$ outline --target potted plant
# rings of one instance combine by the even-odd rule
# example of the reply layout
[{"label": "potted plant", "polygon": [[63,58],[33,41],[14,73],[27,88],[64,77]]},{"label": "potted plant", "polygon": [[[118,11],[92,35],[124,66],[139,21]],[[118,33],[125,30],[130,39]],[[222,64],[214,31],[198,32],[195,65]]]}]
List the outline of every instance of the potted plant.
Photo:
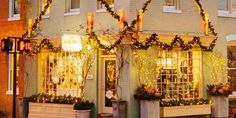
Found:
[{"label": "potted plant", "polygon": [[135,99],[141,100],[140,101],[140,114],[141,112],[140,117],[143,118],[160,118],[160,112],[157,111],[160,111],[160,99],[164,98],[163,97],[163,96],[160,92],[156,91],[153,87],[149,86],[145,85],[147,84],[142,84],[142,86],[138,88],[135,95],[134,94]]},{"label": "potted plant", "polygon": [[87,101],[81,101],[74,104],[74,109],[75,109],[77,113],[76,114],[77,118],[90,118],[90,114],[92,107],[93,109],[94,103],[92,102],[90,102],[86,100]]},{"label": "potted plant", "polygon": [[228,117],[228,106],[229,104],[228,97],[232,92],[232,90],[230,88],[230,84],[228,83],[220,83],[218,84],[208,84],[207,86],[209,95],[211,96],[212,102],[213,103],[212,110],[212,116],[217,117]]}]

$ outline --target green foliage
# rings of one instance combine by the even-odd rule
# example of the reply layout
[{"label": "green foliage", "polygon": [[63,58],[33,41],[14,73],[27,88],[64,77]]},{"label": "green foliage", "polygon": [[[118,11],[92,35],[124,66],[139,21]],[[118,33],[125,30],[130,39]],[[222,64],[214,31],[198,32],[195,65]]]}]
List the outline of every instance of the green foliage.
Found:
[{"label": "green foliage", "polygon": [[92,102],[90,102],[86,100],[87,101],[81,101],[74,104],[74,109],[77,110],[87,110],[91,109],[94,105],[94,103]]},{"label": "green foliage", "polygon": [[147,87],[147,86],[143,84],[142,86],[138,88],[135,95],[134,94],[135,99],[142,100],[151,100],[149,101],[154,100],[158,100],[163,98],[163,95],[152,88],[151,87]]},{"label": "green foliage", "polygon": [[62,96],[54,96],[46,94],[35,94],[37,95],[33,95],[27,98],[27,101],[30,102],[45,103],[49,103],[64,104],[73,104],[77,102],[81,101],[81,98],[69,96],[64,96],[66,95]]},{"label": "green foliage", "polygon": [[166,101],[161,101],[160,105],[163,107],[166,106],[178,106],[193,105],[198,105],[209,104],[210,103],[209,99],[205,99],[201,98],[202,99],[193,99],[187,100],[183,99],[179,99]]}]

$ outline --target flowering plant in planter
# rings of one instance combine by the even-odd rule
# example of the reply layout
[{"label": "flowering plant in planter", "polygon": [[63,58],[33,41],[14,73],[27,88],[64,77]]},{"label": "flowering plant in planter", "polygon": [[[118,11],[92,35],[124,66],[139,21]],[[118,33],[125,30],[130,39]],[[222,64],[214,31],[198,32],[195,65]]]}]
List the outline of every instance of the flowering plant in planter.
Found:
[{"label": "flowering plant in planter", "polygon": [[155,88],[149,87],[148,86],[144,84],[143,83],[141,87],[137,88],[136,94],[134,95],[135,99],[142,100],[158,100],[163,98],[163,95],[159,92],[154,89]]},{"label": "flowering plant in planter", "polygon": [[230,84],[228,83],[221,83],[219,84],[211,84],[207,85],[208,91],[211,96],[227,96],[225,97],[229,96],[230,93],[231,95],[232,91],[230,88]]}]

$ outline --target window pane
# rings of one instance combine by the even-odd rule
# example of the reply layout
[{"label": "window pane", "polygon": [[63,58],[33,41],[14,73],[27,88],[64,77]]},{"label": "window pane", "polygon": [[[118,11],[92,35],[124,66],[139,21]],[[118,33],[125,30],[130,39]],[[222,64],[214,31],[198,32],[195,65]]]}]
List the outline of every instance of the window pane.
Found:
[{"label": "window pane", "polygon": [[229,69],[228,74],[230,78],[230,81],[231,87],[233,91],[236,91],[236,70],[234,69],[231,70],[230,71]]},{"label": "window pane", "polygon": [[19,4],[19,0],[14,0],[13,6],[14,8],[14,14],[19,14],[20,13],[19,10],[20,12]]},{"label": "window pane", "polygon": [[165,5],[168,6],[175,6],[175,0],[165,0]]},{"label": "window pane", "polygon": [[71,0],[71,9],[76,9],[80,8],[80,0]]},{"label": "window pane", "polygon": [[233,12],[236,12],[236,0],[233,0],[232,9]]},{"label": "window pane", "polygon": [[[104,5],[102,5],[100,1],[97,0],[97,9],[104,9],[105,8]],[[114,5],[114,0],[104,0],[110,5]]]},{"label": "window pane", "polygon": [[228,9],[228,0],[218,0],[218,10],[223,10],[227,11]]},{"label": "window pane", "polygon": [[236,68],[236,46],[228,46],[227,49],[228,65],[228,67],[231,68]]}]

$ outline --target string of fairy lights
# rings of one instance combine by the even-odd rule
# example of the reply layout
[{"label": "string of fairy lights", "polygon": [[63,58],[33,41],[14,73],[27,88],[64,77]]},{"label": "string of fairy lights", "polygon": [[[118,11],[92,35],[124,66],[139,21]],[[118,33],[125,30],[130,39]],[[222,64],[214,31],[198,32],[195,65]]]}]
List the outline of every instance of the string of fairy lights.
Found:
[{"label": "string of fairy lights", "polygon": [[[181,37],[181,36],[176,35],[172,40],[172,42],[168,43],[162,42],[160,41],[157,33],[154,33],[149,36],[144,42],[140,42],[139,40],[139,36],[138,32],[134,29],[137,22],[139,16],[137,14],[137,19],[136,17],[133,21],[132,19],[130,26],[129,24],[125,19],[122,21],[124,25],[124,29],[120,31],[119,35],[120,35],[118,39],[112,44],[108,45],[102,44],[100,40],[98,39],[98,35],[94,32],[93,31],[89,33],[88,32],[89,38],[90,39],[94,39],[100,48],[109,51],[117,47],[121,44],[123,39],[124,39],[125,35],[129,35],[131,37],[132,45],[131,43],[132,48],[139,49],[147,49],[151,46],[155,46],[158,47],[163,50],[171,50],[174,48],[178,47],[182,49],[183,50],[187,50],[191,49],[196,46],[201,48],[204,51],[212,51],[215,46],[216,41],[218,37],[213,25],[212,24],[208,19],[209,23],[208,29],[215,37],[214,39],[209,46],[204,46],[200,40],[200,36],[194,36],[191,40],[186,43],[184,41]],[[54,47],[52,43],[49,41],[50,40],[46,38],[42,40],[40,44],[33,47],[31,51],[27,53],[29,55],[36,54],[40,53],[41,49],[46,45],[50,52],[57,52],[61,51],[61,47]],[[52,0],[46,0],[46,4],[40,13],[40,15],[35,19],[31,29],[32,32],[36,30],[39,26],[40,21],[41,23],[42,17],[50,6],[52,2]],[[106,1],[107,0],[97,0],[100,1],[102,5],[103,4],[110,15],[119,22],[120,20],[120,16],[114,11],[112,9]],[[206,14],[201,5],[200,0],[195,0],[200,12],[200,15],[203,21],[206,21]],[[147,7],[151,2],[153,0],[147,0],[144,4],[142,8],[142,13],[144,13],[148,10]],[[28,34],[30,32],[26,31],[22,36],[22,38],[30,38]]]},{"label": "string of fairy lights", "polygon": [[[41,11],[39,15],[40,16],[36,16],[38,17],[34,19],[34,23],[33,24],[30,28],[31,32],[28,31],[28,29],[22,36],[21,35],[22,39],[27,39],[28,37],[28,39],[32,37],[31,33],[33,33],[37,28],[38,30],[39,25],[42,20],[43,15],[45,15],[48,9],[49,9],[52,2],[52,0],[47,0],[45,5]],[[37,45],[33,46],[31,50],[28,52],[23,52],[27,55],[32,55],[40,53],[42,48],[46,46],[50,52],[52,52],[56,53],[61,51],[61,47],[54,47],[52,43],[51,43],[49,39],[45,38]],[[29,34],[30,33],[30,36]]]},{"label": "string of fairy lights", "polygon": [[[188,43],[184,43],[184,41],[181,37],[177,35],[173,38],[171,43],[169,43],[161,42],[158,37],[158,34],[155,33],[150,35],[151,36],[144,41],[146,42],[140,42],[138,36],[139,38],[138,32],[136,32],[134,28],[136,23],[137,23],[137,19],[134,19],[131,23],[131,25],[130,26],[126,20],[123,21],[123,23],[125,27],[121,34],[120,38],[110,45],[105,45],[100,42],[97,37],[98,37],[94,32],[88,33],[89,37],[95,39],[101,49],[110,50],[111,50],[116,47],[118,47],[121,43],[124,36],[124,35],[129,34],[131,38],[132,43],[132,47],[136,49],[147,49],[151,46],[156,46],[163,50],[171,50],[176,47],[180,47],[183,50],[187,50],[192,49],[192,48],[197,46],[201,48],[204,51],[211,51],[214,49],[217,38],[218,40],[217,34],[215,31],[214,27],[211,22],[207,19],[209,23],[208,28],[210,31],[215,37],[214,39],[209,46],[204,46],[200,40],[200,37],[198,36],[194,36],[192,40],[187,42]],[[97,0],[100,1],[102,5],[103,4],[112,17],[119,21],[120,20],[120,16],[115,12],[112,9],[109,5],[105,0]],[[203,21],[206,21],[206,14],[201,5],[200,0],[195,0],[195,3],[196,1],[198,8],[199,6],[200,15]],[[151,0],[147,0],[144,5],[142,9],[144,14],[146,10],[147,12],[147,7],[150,2],[151,4]]]}]

